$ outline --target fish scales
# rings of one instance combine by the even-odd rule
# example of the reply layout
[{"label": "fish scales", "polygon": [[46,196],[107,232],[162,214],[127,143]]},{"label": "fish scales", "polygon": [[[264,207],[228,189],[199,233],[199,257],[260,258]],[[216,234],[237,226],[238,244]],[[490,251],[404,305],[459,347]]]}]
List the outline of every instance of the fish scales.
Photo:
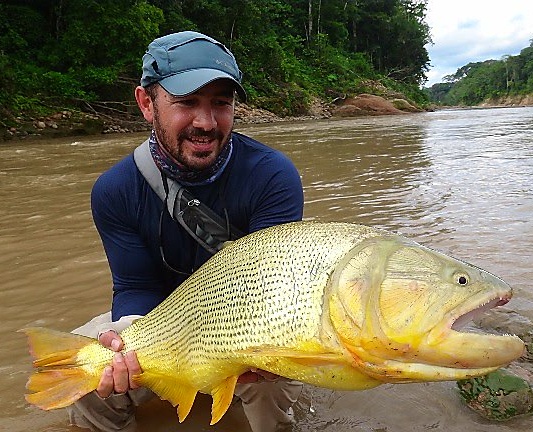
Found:
[{"label": "fish scales", "polygon": [[[167,341],[170,333],[176,341],[174,346],[179,364],[207,362],[214,358],[220,359],[220,354],[262,345],[290,346],[301,340],[316,335],[321,323],[324,289],[335,262],[365,236],[375,235],[375,231],[358,232],[355,237],[352,225],[339,223],[335,228],[339,236],[331,237],[331,228],[312,232],[304,225],[287,225],[284,229],[245,238],[237,242],[221,254],[214,255],[208,266],[202,267],[162,304],[151,312],[142,323],[142,331],[138,331],[135,325],[122,334],[129,349],[130,332],[135,335],[131,338],[135,343],[130,347],[142,352],[143,345],[155,349],[154,334],[159,332],[161,341]],[[171,319],[177,309],[181,312],[179,323]],[[290,241],[283,237],[289,233]]]},{"label": "fish scales", "polygon": [[[180,422],[186,418],[198,391],[213,395],[212,424],[220,419],[230,405],[238,376],[247,370],[259,368],[290,378],[333,389],[356,390],[374,387],[384,382],[409,382],[454,380],[483,375],[516,359],[524,350],[524,343],[517,337],[461,332],[456,324],[468,321],[484,310],[507,303],[511,297],[511,288],[500,279],[478,268],[422,246],[400,235],[360,225],[341,223],[298,222],[268,228],[237,240],[216,254],[181,285],[161,304],[121,333],[126,350],[135,350],[143,372],[133,379],[177,406]],[[90,339],[39,328],[26,329],[37,370],[29,379],[27,400],[44,409],[63,408],[96,388],[104,367],[111,362],[114,352]]]}]

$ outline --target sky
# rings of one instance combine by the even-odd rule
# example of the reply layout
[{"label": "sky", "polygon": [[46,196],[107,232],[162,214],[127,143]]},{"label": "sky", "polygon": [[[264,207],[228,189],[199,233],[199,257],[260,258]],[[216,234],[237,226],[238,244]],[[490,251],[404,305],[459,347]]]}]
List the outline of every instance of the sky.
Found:
[{"label": "sky", "polygon": [[455,73],[459,68],[471,62],[485,61],[491,59],[499,60],[506,55],[518,55],[523,48],[528,47],[533,36],[533,0],[429,0],[426,20],[431,30],[433,45],[426,45],[430,59],[430,69],[427,74],[428,80],[424,86],[429,86],[442,81],[444,76]]}]

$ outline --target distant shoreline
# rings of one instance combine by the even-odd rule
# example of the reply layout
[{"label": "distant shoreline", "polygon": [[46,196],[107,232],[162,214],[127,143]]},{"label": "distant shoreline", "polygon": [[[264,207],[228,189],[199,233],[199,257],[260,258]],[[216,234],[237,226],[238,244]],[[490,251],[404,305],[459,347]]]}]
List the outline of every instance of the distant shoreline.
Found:
[{"label": "distant shoreline", "polygon": [[[0,142],[48,139],[142,132],[149,131],[151,127],[140,114],[112,115],[101,113],[87,113],[66,109],[49,116],[37,119],[19,120],[18,127],[0,128]],[[533,95],[516,100],[496,101],[489,101],[476,106],[441,106],[433,105],[426,109],[401,109],[405,101],[401,100],[400,108],[382,109],[389,101],[375,95],[360,95],[354,98],[362,101],[364,96],[368,96],[378,101],[378,106],[359,105],[355,108],[341,104],[333,104],[318,100],[313,103],[307,115],[292,117],[281,117],[267,110],[252,107],[245,104],[237,104],[235,111],[235,125],[241,125],[296,121],[306,121],[336,118],[389,115],[433,111],[456,110],[469,110],[528,107],[533,106]]]}]

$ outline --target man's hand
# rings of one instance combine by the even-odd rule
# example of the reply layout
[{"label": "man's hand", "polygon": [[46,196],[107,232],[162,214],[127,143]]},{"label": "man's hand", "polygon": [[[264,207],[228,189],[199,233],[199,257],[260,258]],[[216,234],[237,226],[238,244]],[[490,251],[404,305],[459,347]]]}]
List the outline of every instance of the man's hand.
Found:
[{"label": "man's hand", "polygon": [[98,339],[102,345],[117,352],[113,358],[112,365],[106,366],[96,390],[97,394],[102,398],[106,398],[114,394],[122,394],[128,391],[140,387],[132,381],[132,377],[141,373],[142,371],[134,351],[130,351],[124,354],[119,351],[123,348],[123,342],[119,335],[114,331],[110,330],[101,334]]},{"label": "man's hand", "polygon": [[270,372],[259,369],[253,369],[246,372],[239,376],[237,382],[243,384],[255,383],[265,381],[277,381],[281,376],[274,374]]}]

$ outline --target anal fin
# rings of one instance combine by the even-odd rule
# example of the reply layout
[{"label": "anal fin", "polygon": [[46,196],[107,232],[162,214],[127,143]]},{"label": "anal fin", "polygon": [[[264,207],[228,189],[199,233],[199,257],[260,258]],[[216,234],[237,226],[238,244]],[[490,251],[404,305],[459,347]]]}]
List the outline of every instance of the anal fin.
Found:
[{"label": "anal fin", "polygon": [[178,406],[177,410],[179,421],[183,422],[188,415],[192,407],[198,390],[171,375],[164,374],[147,371],[133,377],[135,383],[149,388],[153,391],[161,398],[168,401],[174,406]]},{"label": "anal fin", "polygon": [[212,410],[212,414],[211,425],[213,425],[219,421],[228,409],[233,399],[235,389],[238,377],[237,375],[228,377],[214,388],[211,394],[213,398]]}]

